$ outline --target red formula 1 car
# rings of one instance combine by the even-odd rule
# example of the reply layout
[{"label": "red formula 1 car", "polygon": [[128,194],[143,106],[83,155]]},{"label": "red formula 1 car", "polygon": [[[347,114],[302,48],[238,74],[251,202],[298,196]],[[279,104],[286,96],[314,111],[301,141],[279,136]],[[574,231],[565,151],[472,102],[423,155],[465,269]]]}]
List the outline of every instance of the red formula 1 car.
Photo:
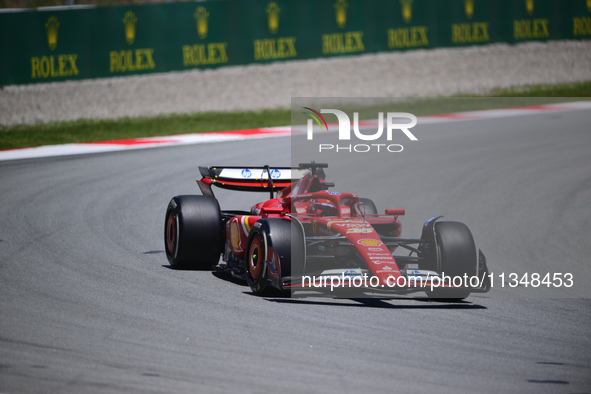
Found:
[{"label": "red formula 1 car", "polygon": [[[441,216],[430,218],[424,225],[420,239],[402,238],[399,217],[405,211],[400,209],[386,209],[384,214],[379,214],[373,201],[353,194],[329,191],[334,185],[325,180],[324,163],[302,163],[298,168],[278,167],[200,167],[202,179],[197,181],[204,196],[187,195],[172,197],[166,212],[164,239],[166,255],[172,267],[184,269],[210,269],[214,267],[246,280],[254,294],[264,294],[273,289],[286,292],[293,290],[310,290],[326,292],[344,289],[375,293],[390,292],[402,294],[424,290],[432,298],[462,299],[474,292],[487,292],[490,286],[484,254],[476,251],[474,240],[467,226],[458,222],[437,221]],[[253,206],[249,211],[221,211],[211,186],[240,191],[269,191],[270,198]],[[398,250],[406,251],[405,255],[393,255]]]}]

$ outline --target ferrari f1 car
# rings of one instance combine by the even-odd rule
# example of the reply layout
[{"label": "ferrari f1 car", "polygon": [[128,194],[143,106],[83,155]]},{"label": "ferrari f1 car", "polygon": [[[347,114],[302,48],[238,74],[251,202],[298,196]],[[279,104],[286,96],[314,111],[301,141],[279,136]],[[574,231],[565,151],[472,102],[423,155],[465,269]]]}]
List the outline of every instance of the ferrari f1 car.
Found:
[{"label": "ferrari f1 car", "polygon": [[[245,280],[255,294],[260,295],[273,291],[309,290],[326,292],[345,288],[374,293],[389,292],[400,294],[424,291],[432,298],[462,299],[474,292],[487,292],[490,288],[486,261],[481,251],[477,252],[471,232],[462,222],[440,221],[441,216],[432,217],[424,223],[421,238],[401,238],[401,223],[398,218],[406,212],[402,209],[387,209],[380,215],[372,200],[349,193],[331,191],[333,184],[326,181],[325,173],[326,163],[301,163],[298,168],[282,167],[199,167],[202,178],[197,181],[203,195],[183,195],[172,198],[166,210],[164,233],[165,252],[171,267],[182,269],[218,269]],[[237,191],[270,192],[270,198],[253,206],[250,210],[221,210],[212,190],[213,186]],[[395,255],[398,250],[407,253]]]}]

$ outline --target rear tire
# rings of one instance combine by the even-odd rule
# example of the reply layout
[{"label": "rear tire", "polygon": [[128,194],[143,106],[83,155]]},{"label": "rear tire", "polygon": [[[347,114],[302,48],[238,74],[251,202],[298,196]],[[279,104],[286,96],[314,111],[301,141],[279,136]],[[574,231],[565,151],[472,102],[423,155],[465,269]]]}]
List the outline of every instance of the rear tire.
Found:
[{"label": "rear tire", "polygon": [[167,208],[166,213],[164,231],[164,243],[166,255],[171,267],[178,269],[210,269],[218,262],[223,249],[224,240],[221,213],[217,199],[207,196],[184,195],[173,197]]},{"label": "rear tire", "polygon": [[292,281],[296,281],[304,275],[306,252],[305,234],[301,224],[296,220],[292,219],[290,225],[291,231],[290,240],[291,238],[290,249],[290,254],[287,254],[290,258],[289,264],[291,269],[288,275],[283,273],[282,276],[292,276]]},{"label": "rear tire", "polygon": [[[303,262],[303,255],[298,254],[299,248],[295,249],[292,256],[292,241],[301,242],[297,236],[302,231],[291,227],[295,224],[290,220],[275,218],[269,218],[257,221],[251,230],[247,244],[246,265],[246,279],[252,291],[258,295],[266,295],[280,291],[283,296],[289,294],[287,290],[271,288],[268,269],[279,271],[280,280],[302,270]],[[275,266],[267,267],[269,259],[273,251],[279,260],[274,262]],[[292,239],[296,234],[296,240]]]},{"label": "rear tire", "polygon": [[[463,277],[465,274],[469,277],[473,276],[477,274],[477,257],[475,244],[471,232],[465,224],[458,222],[440,222],[435,224],[435,233],[438,250],[439,260],[437,270],[447,276],[452,277],[459,276]],[[443,288],[439,287],[427,291],[427,295],[432,298],[449,301],[458,301],[464,299],[470,294],[470,290],[463,289]]]},{"label": "rear tire", "polygon": [[245,260],[246,268],[246,279],[249,286],[255,295],[263,295],[268,292],[269,280],[268,282],[267,267],[268,250],[267,247],[267,234],[262,230],[259,222],[257,222],[250,231],[247,244]]}]

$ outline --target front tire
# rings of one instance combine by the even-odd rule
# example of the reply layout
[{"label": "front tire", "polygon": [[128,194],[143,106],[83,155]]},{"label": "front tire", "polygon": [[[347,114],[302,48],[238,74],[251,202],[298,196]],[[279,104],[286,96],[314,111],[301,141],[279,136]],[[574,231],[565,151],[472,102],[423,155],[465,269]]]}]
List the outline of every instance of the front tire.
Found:
[{"label": "front tire", "polygon": [[[475,243],[470,231],[465,224],[458,222],[440,222],[435,224],[435,234],[439,257],[437,270],[450,277],[461,276],[467,275],[468,278],[477,274],[477,257]],[[427,291],[427,295],[431,298],[452,301],[458,301],[464,299],[470,294],[470,290],[438,287]]]},{"label": "front tire", "polygon": [[178,269],[210,269],[218,262],[223,249],[223,233],[221,213],[217,199],[207,196],[184,195],[173,197],[167,208],[166,213],[164,231],[164,243],[166,255],[171,267]]}]

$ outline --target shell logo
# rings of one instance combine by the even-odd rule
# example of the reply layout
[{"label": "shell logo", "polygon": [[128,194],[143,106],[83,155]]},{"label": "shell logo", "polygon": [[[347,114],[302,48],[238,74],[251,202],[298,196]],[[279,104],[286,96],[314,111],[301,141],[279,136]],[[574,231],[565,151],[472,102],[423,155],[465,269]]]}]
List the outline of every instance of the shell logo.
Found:
[{"label": "shell logo", "polygon": [[384,244],[379,240],[371,239],[370,239],[361,239],[357,241],[358,244],[366,246],[380,246]]}]

